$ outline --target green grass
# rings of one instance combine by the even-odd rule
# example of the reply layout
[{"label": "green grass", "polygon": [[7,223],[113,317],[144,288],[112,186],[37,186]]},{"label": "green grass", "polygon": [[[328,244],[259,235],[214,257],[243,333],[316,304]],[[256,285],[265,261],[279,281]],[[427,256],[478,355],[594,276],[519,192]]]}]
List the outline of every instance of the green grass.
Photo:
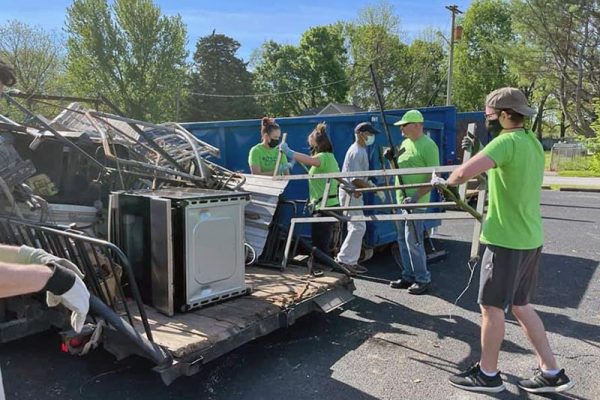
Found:
[{"label": "green grass", "polygon": [[546,151],[544,152],[545,162],[545,169],[546,171],[550,170],[550,169],[551,151]]},{"label": "green grass", "polygon": [[589,170],[564,170],[558,172],[558,176],[571,177],[600,177],[600,173],[598,172],[593,171]]},{"label": "green grass", "polygon": [[568,188],[573,189],[591,189],[600,190],[600,187],[595,186],[581,185],[570,185],[566,184],[568,185],[548,185],[550,186],[550,190],[555,191],[559,191],[561,188],[564,189]]}]

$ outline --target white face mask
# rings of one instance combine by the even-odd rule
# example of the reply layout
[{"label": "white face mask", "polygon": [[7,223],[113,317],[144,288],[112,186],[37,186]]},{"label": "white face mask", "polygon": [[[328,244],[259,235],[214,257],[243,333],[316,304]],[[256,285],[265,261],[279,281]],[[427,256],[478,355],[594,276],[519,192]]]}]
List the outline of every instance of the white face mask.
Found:
[{"label": "white face mask", "polygon": [[[375,139],[374,135],[367,135],[365,141],[365,146],[369,146],[373,144]],[[359,138],[358,134],[355,134],[355,138],[357,142]]]}]

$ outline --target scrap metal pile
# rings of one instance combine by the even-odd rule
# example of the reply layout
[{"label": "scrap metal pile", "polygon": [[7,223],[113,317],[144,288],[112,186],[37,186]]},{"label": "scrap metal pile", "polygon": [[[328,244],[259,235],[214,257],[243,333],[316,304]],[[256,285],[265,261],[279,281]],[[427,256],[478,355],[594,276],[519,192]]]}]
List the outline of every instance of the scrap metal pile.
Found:
[{"label": "scrap metal pile", "polygon": [[61,224],[82,223],[81,217],[88,212],[101,214],[103,201],[111,191],[166,187],[190,187],[221,190],[238,190],[245,184],[245,175],[227,170],[209,159],[220,156],[219,149],[198,139],[190,132],[177,123],[156,124],[89,109],[78,103],[71,103],[51,120],[35,114],[5,93],[6,103],[22,117],[22,123],[0,114],[0,206],[2,213],[37,222]]}]

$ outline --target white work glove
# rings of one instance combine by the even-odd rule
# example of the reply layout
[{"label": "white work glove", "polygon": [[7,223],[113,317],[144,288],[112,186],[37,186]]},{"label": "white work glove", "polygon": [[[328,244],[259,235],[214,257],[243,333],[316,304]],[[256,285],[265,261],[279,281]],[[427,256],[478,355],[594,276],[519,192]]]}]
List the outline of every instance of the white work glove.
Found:
[{"label": "white work glove", "polygon": [[89,309],[89,302],[90,294],[82,280],[73,271],[54,262],[50,262],[49,268],[53,268],[53,274],[47,282],[45,286],[42,290],[47,291],[47,303],[49,307],[54,307],[61,303],[71,311],[71,324],[73,328],[77,333],[81,332],[83,326]]},{"label": "white work glove", "polygon": [[[380,203],[386,203],[386,199],[387,200],[384,192],[382,191],[378,191],[374,192],[378,199],[379,199]],[[377,186],[374,182],[370,181],[369,182],[370,187],[377,187]]]},{"label": "white work glove", "polygon": [[434,171],[432,174],[432,178],[430,182],[433,187],[447,187],[448,185],[447,181],[444,179],[436,175]]},{"label": "white work glove", "polygon": [[288,159],[289,160],[293,160],[294,152],[294,151],[290,149],[287,143],[283,143],[279,145],[279,150],[284,154],[285,154]]},{"label": "white work glove", "polygon": [[456,197],[459,200],[460,196],[456,186],[449,186],[447,180],[444,179],[436,175],[434,170],[432,174],[432,178],[430,182],[433,187],[438,189],[443,196],[447,199],[449,199],[453,201],[452,196]]},{"label": "white work glove", "polygon": [[404,198],[402,203],[405,204],[409,204],[414,203],[414,199],[411,197],[406,197]]},{"label": "white work glove", "polygon": [[21,257],[21,263],[32,264],[48,264],[53,263],[66,268],[74,272],[80,279],[84,279],[84,274],[80,271],[78,267],[70,261],[66,259],[58,257],[49,253],[42,249],[34,248],[24,245],[22,245],[19,250],[19,254]]}]

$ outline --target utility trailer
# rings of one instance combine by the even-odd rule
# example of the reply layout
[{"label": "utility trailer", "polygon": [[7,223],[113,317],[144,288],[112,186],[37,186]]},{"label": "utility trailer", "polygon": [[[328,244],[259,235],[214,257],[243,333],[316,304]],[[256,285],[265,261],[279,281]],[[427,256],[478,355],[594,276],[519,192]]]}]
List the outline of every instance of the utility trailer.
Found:
[{"label": "utility trailer", "polygon": [[[167,385],[182,375],[188,376],[197,373],[202,365],[251,341],[281,328],[291,327],[297,319],[314,311],[329,312],[352,300],[353,282],[348,276],[329,271],[318,277],[308,275],[305,268],[291,266],[284,270],[248,266],[246,273],[247,286],[253,289],[249,294],[184,313],[167,316],[143,303],[128,259],[118,247],[111,243],[75,232],[13,219],[0,217],[0,243],[38,247],[58,256],[70,259],[86,273],[85,281],[92,294],[90,305],[91,321],[78,336],[74,331],[62,331],[63,350],[79,355],[90,341],[94,347],[100,345],[120,359],[136,354],[153,361],[155,370]],[[54,326],[65,328],[68,317],[52,308],[42,322],[32,325],[26,314],[20,319],[0,322],[0,339],[6,341]],[[14,298],[0,301],[4,306],[25,301]],[[21,296],[32,304],[36,304],[36,298]],[[45,308],[41,302],[37,302],[38,315]],[[121,285],[115,276],[123,276]]]}]

